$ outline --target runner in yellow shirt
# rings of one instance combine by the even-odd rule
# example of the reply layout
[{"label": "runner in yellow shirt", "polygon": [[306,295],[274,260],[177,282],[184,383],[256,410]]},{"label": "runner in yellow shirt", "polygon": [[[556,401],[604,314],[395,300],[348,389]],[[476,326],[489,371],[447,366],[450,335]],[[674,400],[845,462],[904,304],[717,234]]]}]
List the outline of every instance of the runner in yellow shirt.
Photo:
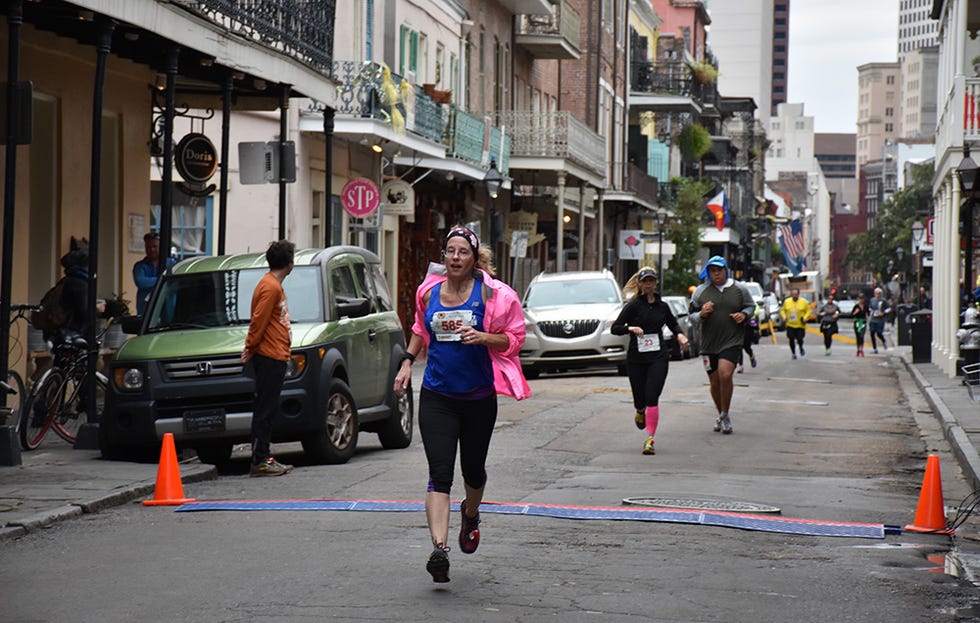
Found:
[{"label": "runner in yellow shirt", "polygon": [[796,349],[796,343],[799,343],[800,357],[805,356],[804,342],[806,321],[813,315],[809,302],[805,298],[801,298],[799,288],[792,288],[790,297],[785,300],[780,310],[780,314],[785,322],[787,337],[793,360],[797,360]]}]

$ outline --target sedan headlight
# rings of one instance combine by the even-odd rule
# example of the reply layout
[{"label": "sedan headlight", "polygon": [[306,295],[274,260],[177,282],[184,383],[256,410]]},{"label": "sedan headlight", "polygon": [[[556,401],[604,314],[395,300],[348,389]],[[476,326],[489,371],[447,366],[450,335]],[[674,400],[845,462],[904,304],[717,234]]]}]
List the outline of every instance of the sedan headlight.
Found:
[{"label": "sedan headlight", "polygon": [[143,372],[140,368],[115,368],[113,377],[116,388],[123,391],[139,391],[143,389],[144,385],[145,376]]}]

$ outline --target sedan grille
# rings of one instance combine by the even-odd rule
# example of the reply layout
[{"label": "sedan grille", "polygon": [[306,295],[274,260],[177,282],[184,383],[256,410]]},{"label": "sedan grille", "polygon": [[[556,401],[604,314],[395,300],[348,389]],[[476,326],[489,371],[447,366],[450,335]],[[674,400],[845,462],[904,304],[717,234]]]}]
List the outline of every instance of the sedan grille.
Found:
[{"label": "sedan grille", "polygon": [[214,377],[238,376],[242,374],[243,366],[240,355],[203,358],[194,360],[172,361],[163,362],[163,368],[168,380],[181,380]]},{"label": "sedan grille", "polygon": [[553,338],[564,338],[569,339],[582,337],[590,335],[594,333],[600,324],[600,320],[569,320],[567,321],[543,321],[538,324],[541,331],[545,336]]}]

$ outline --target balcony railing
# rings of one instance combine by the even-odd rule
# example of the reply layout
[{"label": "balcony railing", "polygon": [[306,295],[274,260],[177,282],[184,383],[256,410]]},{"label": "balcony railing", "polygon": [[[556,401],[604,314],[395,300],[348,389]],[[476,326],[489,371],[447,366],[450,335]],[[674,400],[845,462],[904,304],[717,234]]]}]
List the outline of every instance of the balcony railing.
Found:
[{"label": "balcony railing", "polygon": [[600,177],[606,178],[605,140],[567,111],[537,113],[533,112],[508,111],[498,113],[498,125],[506,127],[508,134],[513,137],[511,151],[514,156],[547,158],[556,157],[570,160],[586,168]]},{"label": "balcony railing", "polygon": [[444,143],[446,139],[447,117],[447,107],[436,103],[424,93],[420,86],[404,83],[401,76],[387,71],[386,67],[376,62],[338,61],[333,64],[333,74],[339,84],[336,105],[336,113],[343,115],[384,120],[399,129],[404,122],[404,129],[438,143]]},{"label": "balcony railing", "polygon": [[336,0],[171,0],[176,4],[220,26],[229,32],[312,67],[327,76],[331,68]]},{"label": "balcony railing", "polygon": [[516,41],[539,58],[580,58],[580,14],[565,0],[553,6],[553,15],[516,15]]},{"label": "balcony railing", "polygon": [[655,201],[659,195],[659,186],[658,179],[647,174],[635,164],[629,163],[626,170],[626,189],[650,201]]},{"label": "balcony railing", "polygon": [[647,61],[633,63],[631,71],[631,90],[638,93],[661,94],[673,95],[691,98],[703,103],[713,103],[716,98],[716,88],[712,82],[699,83],[681,63],[655,63]]},{"label": "balcony railing", "polygon": [[[447,145],[447,155],[480,166],[488,166],[491,157],[497,160],[497,169],[505,174],[509,169],[511,138],[499,127],[493,126],[490,117],[478,117],[454,107],[451,111]],[[487,143],[487,134],[489,124],[489,143]]]}]

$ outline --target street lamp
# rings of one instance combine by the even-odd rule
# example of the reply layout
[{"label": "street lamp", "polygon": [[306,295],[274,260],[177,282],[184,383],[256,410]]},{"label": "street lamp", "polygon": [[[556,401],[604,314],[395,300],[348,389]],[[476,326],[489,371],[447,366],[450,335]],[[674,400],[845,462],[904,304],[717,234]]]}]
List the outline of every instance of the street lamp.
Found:
[{"label": "street lamp", "polygon": [[664,280],[662,263],[663,257],[663,244],[664,240],[663,233],[667,217],[667,210],[661,207],[656,211],[656,219],[658,227],[658,296],[662,297]]},{"label": "street lamp", "polygon": [[491,157],[490,167],[485,175],[484,179],[489,197],[493,200],[498,198],[500,189],[504,181],[504,177],[497,168],[495,158]]},{"label": "street lamp", "polygon": [[916,283],[915,296],[919,297],[921,285],[920,282],[921,260],[921,246],[924,239],[925,232],[925,228],[921,221],[916,220],[911,227],[912,246],[912,250],[915,257]]},{"label": "street lamp", "polygon": [[980,168],[970,156],[970,149],[968,144],[964,144],[963,149],[964,158],[955,171],[960,183],[962,194],[966,199],[964,225],[966,256],[964,270],[964,288],[967,293],[972,292],[973,284],[972,268],[973,262],[973,215],[974,199],[977,193],[980,174]]}]

